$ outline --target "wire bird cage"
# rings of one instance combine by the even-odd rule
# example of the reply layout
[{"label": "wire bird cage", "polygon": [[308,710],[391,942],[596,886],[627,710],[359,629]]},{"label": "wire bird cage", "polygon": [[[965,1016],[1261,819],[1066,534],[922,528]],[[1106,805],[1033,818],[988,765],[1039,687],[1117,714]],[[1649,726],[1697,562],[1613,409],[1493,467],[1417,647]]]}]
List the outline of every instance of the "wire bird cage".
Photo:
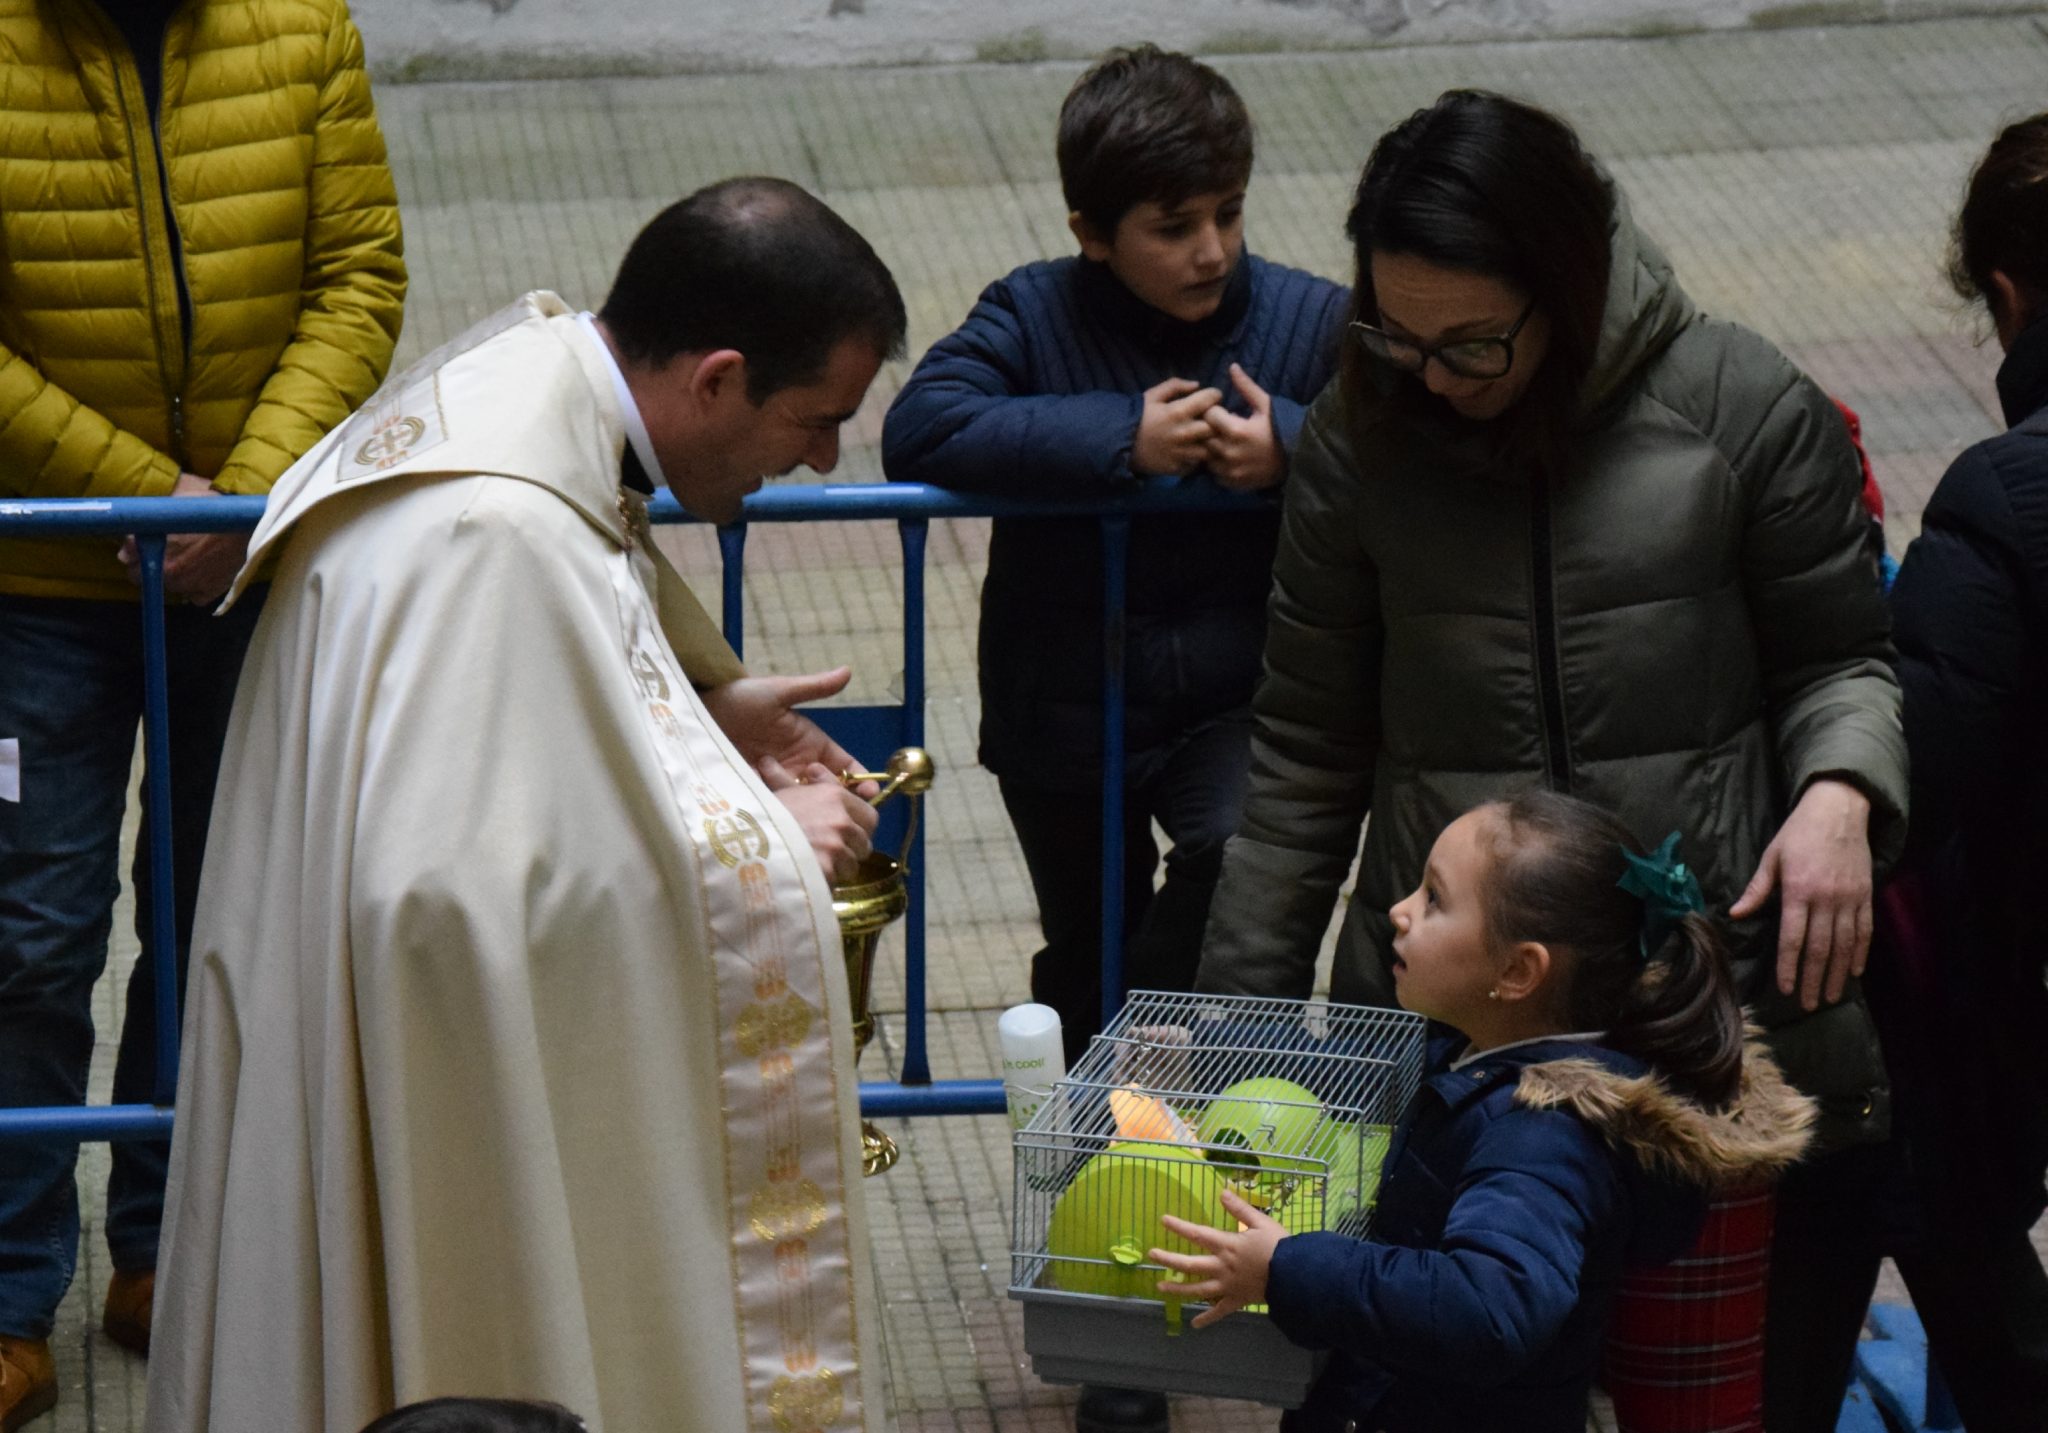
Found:
[{"label": "wire bird cage", "polygon": [[1281,999],[1133,992],[1123,1010],[1015,1138],[1011,1296],[1023,1303],[1026,1347],[1039,1378],[1300,1405],[1323,1359],[1288,1342],[1258,1306],[1199,1331],[1188,1324],[1193,1308],[1157,1290],[1172,1274],[1148,1257],[1152,1247],[1199,1254],[1199,1247],[1165,1230],[1160,1215],[1234,1230],[1218,1196],[1231,1189],[1296,1233],[1327,1230],[1367,1235],[1391,1131],[1419,1087],[1426,1022],[1404,1011]]}]

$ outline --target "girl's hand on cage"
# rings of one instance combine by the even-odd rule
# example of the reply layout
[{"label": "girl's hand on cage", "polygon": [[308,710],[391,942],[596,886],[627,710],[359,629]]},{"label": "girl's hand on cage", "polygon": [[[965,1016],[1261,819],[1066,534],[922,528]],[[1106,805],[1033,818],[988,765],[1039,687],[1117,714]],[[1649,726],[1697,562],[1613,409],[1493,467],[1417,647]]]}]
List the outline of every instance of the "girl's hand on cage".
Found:
[{"label": "girl's hand on cage", "polygon": [[1161,1221],[1169,1231],[1210,1252],[1200,1255],[1187,1255],[1156,1248],[1148,1252],[1153,1261],[1186,1277],[1158,1284],[1160,1294],[1186,1299],[1208,1300],[1210,1307],[1192,1321],[1194,1328],[1205,1327],[1249,1305],[1265,1303],[1267,1278],[1274,1247],[1288,1233],[1280,1223],[1227,1189],[1221,1193],[1222,1206],[1244,1227],[1236,1232],[1188,1222],[1166,1214]]}]

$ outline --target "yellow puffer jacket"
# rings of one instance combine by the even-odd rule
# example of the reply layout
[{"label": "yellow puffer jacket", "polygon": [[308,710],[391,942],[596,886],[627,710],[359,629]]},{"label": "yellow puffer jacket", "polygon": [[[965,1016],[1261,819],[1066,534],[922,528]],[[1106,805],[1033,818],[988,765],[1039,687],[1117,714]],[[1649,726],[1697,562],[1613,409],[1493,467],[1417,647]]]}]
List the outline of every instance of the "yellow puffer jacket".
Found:
[{"label": "yellow puffer jacket", "polygon": [[[263,494],[291,463],[375,390],[387,370],[399,329],[406,283],[396,199],[364,69],[361,39],[341,0],[186,0],[169,19],[165,40],[159,145],[148,118],[140,76],[119,30],[91,0],[0,0],[0,496],[166,496],[185,470],[230,493]],[[132,599],[111,539],[35,543],[0,539],[0,593]],[[188,346],[177,291],[182,277],[192,311]]]}]

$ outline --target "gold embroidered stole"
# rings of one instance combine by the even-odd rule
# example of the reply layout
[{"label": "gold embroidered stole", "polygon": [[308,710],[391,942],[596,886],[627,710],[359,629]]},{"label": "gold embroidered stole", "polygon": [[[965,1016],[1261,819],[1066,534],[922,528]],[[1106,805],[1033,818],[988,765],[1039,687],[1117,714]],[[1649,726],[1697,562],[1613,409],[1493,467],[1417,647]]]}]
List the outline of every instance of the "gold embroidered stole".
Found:
[{"label": "gold embroidered stole", "polygon": [[771,797],[712,728],[657,625],[643,516],[629,523],[637,542],[609,563],[624,625],[625,649],[663,770],[695,839],[706,947],[716,966],[720,1030],[721,1098],[734,1294],[751,1429],[796,1433],[864,1427],[864,1388],[858,1359],[854,1274],[841,1150],[842,1125],[826,984],[827,966],[840,952],[823,949],[812,899],[797,862],[814,859],[807,847],[788,849],[772,822],[757,814]]}]

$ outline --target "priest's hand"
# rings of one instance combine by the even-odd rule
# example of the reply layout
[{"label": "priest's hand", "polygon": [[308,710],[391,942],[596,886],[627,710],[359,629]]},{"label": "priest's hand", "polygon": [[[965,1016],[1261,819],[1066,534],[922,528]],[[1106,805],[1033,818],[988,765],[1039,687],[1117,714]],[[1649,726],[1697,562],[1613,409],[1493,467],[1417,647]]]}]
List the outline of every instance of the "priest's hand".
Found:
[{"label": "priest's hand", "polygon": [[785,805],[803,829],[829,881],[839,884],[856,878],[861,861],[872,851],[871,836],[879,820],[877,811],[844,786],[837,772],[822,763],[811,763],[796,777],[771,755],[760,758],[757,767],[764,783]]},{"label": "priest's hand", "polygon": [[[836,774],[859,768],[857,761],[796,707],[831,697],[846,688],[852,669],[844,666],[825,672],[789,677],[751,676],[740,678],[700,693],[701,699],[716,723],[745,759],[759,768],[764,760],[773,760],[784,772],[801,771],[816,763]],[[877,787],[864,782],[857,794],[872,797]]]}]

